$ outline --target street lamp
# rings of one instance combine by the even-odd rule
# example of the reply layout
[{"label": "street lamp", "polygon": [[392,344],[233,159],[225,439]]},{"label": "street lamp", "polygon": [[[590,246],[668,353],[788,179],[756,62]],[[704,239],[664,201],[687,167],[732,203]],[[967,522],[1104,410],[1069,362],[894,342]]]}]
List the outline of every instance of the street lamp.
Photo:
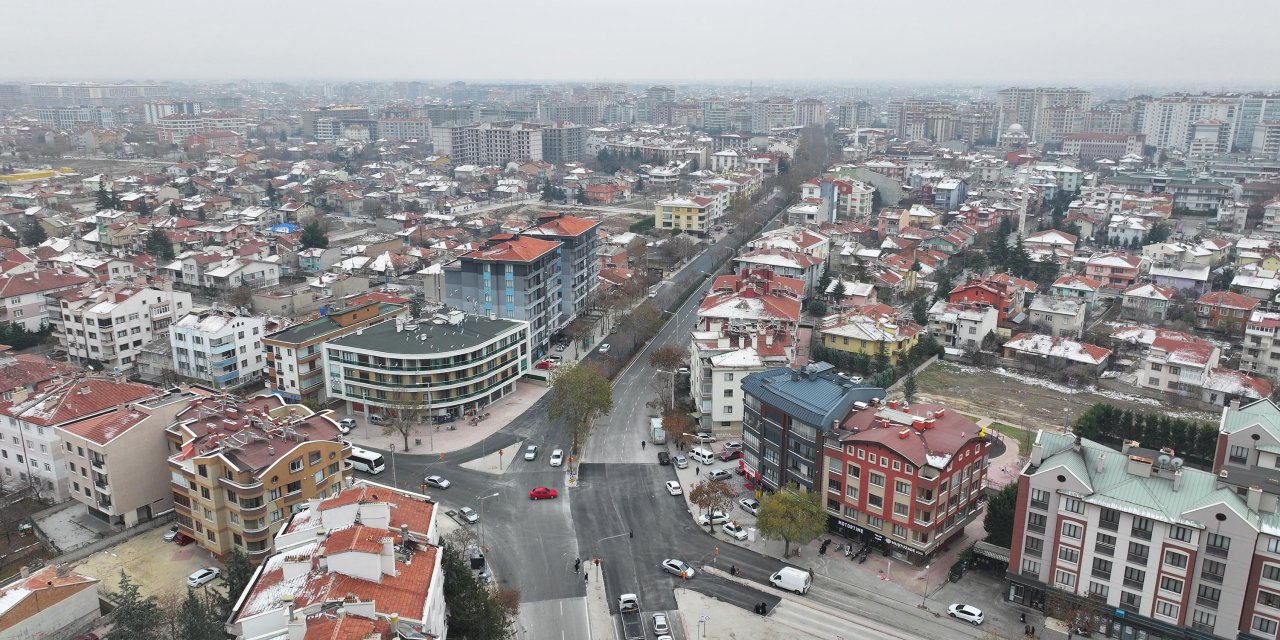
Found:
[{"label": "street lamp", "polygon": [[931,567],[931,562],[930,564],[926,564],[924,574],[924,588],[920,605],[919,606],[920,609],[927,609],[926,604],[926,600],[928,592],[928,585],[929,577],[928,572]]},{"label": "street lamp", "polygon": [[479,544],[482,550],[484,549],[483,542],[483,531],[484,523],[483,512],[484,500],[499,496],[500,492],[495,492],[495,493],[477,498],[472,502],[479,501]]}]

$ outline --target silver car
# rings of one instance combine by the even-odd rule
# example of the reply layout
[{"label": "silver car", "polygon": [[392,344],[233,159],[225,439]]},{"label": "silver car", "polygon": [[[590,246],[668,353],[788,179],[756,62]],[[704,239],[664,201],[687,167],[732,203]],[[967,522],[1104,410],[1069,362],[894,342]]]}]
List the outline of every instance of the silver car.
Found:
[{"label": "silver car", "polygon": [[536,459],[538,449],[536,445],[530,445],[526,447],[524,455],[524,459],[527,461],[532,461]]}]

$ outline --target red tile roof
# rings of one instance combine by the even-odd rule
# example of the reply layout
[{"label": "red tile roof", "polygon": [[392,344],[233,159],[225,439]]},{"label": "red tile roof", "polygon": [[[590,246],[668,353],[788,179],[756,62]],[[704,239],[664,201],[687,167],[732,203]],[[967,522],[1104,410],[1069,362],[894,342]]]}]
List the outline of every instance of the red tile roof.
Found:
[{"label": "red tile roof", "polygon": [[72,434],[80,436],[99,445],[104,445],[143,421],[149,416],[141,412],[127,409],[121,406],[116,410],[60,427]]},{"label": "red tile roof", "polygon": [[26,294],[48,291],[76,286],[90,281],[91,277],[69,273],[60,273],[56,271],[43,270],[37,272],[20,274],[9,276],[0,276],[0,298],[15,297]]},{"label": "red tile roof", "polygon": [[[841,428],[855,431],[851,433],[839,433],[841,443],[875,443],[895,453],[916,467],[923,467],[931,462],[949,462],[972,442],[981,440],[977,424],[956,412],[949,411],[940,405],[911,404],[908,411],[890,409],[886,406],[853,412],[842,423]],[[935,415],[932,425],[927,424],[930,411]],[[904,429],[908,430],[905,438],[901,435]],[[936,416],[940,409],[944,415]]]},{"label": "red tile roof", "polygon": [[1259,304],[1260,300],[1240,294],[1228,291],[1218,291],[1204,294],[1196,300],[1196,304],[1213,306],[1231,309],[1238,309],[1251,311]]},{"label": "red tile roof", "polygon": [[6,403],[0,406],[0,414],[17,417],[29,423],[48,426],[61,424],[156,394],[156,388],[129,382],[121,382],[100,378],[78,378],[60,384],[17,405]]},{"label": "red tile roof", "polygon": [[387,619],[379,618],[375,620],[349,614],[337,618],[329,614],[317,614],[307,618],[304,640],[367,640],[374,637],[391,638],[390,631],[390,623]]},{"label": "red tile roof", "polygon": [[498,243],[480,250],[468,253],[464,256],[471,259],[511,262],[531,262],[560,246],[561,242],[544,240],[523,236],[512,237],[506,234],[492,236],[491,240],[500,239]]},{"label": "red tile roof", "polygon": [[550,214],[539,217],[539,224],[529,231],[533,233],[541,233],[559,236],[578,236],[588,232],[599,225],[601,221],[586,219],[566,214]]}]

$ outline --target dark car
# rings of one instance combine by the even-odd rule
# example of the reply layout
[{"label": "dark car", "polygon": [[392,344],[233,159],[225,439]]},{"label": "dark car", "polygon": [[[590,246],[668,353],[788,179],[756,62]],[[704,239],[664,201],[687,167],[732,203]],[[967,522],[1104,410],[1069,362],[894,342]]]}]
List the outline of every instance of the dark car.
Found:
[{"label": "dark car", "polygon": [[664,451],[660,451],[657,455],[657,460],[660,465],[670,465],[671,459],[669,453]]},{"label": "dark car", "polygon": [[173,542],[180,546],[184,546],[193,543],[194,539],[187,535],[179,531],[174,538]]},{"label": "dark car", "polygon": [[742,451],[738,450],[725,450],[716,455],[716,458],[722,461],[728,461],[744,457]]}]

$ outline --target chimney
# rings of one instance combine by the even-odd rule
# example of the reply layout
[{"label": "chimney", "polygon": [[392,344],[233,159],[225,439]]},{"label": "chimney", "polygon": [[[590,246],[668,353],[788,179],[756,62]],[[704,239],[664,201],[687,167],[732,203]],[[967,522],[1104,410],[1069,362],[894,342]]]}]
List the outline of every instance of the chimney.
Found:
[{"label": "chimney", "polygon": [[1033,465],[1038,466],[1043,463],[1043,446],[1040,441],[1040,435],[1038,434],[1030,452],[1030,463]]},{"label": "chimney", "polygon": [[1072,450],[1077,453],[1081,451],[1082,447],[1082,439],[1080,435],[1076,435],[1072,445]]},{"label": "chimney", "polygon": [[1105,454],[1099,453],[1095,461],[1095,472],[1101,474],[1104,470]]},{"label": "chimney", "polygon": [[1137,448],[1141,445],[1138,441],[1130,440],[1124,440],[1122,446],[1122,454],[1128,455],[1131,449]]},{"label": "chimney", "polygon": [[1134,455],[1128,456],[1127,470],[1129,474],[1141,477],[1150,477],[1153,463],[1152,459]]},{"label": "chimney", "polygon": [[1230,401],[1230,409],[1235,410],[1240,410],[1240,398],[1235,398]]},{"label": "chimney", "polygon": [[29,578],[31,573],[29,566],[22,566],[20,569],[20,577],[24,579]]},{"label": "chimney", "polygon": [[1246,500],[1248,508],[1252,511],[1256,512],[1260,511],[1262,491],[1260,485],[1253,485],[1249,487]]},{"label": "chimney", "polygon": [[291,597],[286,609],[286,616],[287,636],[288,640],[305,640],[307,624],[305,615],[300,616],[295,614],[294,604]]},{"label": "chimney", "polygon": [[382,550],[379,556],[381,573],[385,575],[396,576],[394,546],[394,539],[389,536],[381,538]]},{"label": "chimney", "polygon": [[1183,471],[1180,467],[1174,470],[1172,480],[1172,489],[1175,493],[1180,490],[1182,482]]}]

